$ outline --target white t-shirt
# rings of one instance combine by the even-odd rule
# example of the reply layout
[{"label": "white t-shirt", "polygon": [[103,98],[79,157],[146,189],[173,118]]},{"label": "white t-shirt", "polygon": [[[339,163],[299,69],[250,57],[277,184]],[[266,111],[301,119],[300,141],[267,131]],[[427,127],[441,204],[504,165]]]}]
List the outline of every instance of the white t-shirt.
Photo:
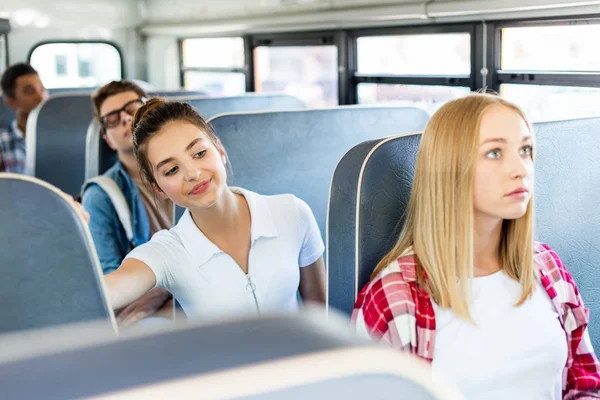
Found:
[{"label": "white t-shirt", "polygon": [[318,226],[310,208],[305,202],[290,194],[271,196],[264,196],[242,189],[232,187],[231,190],[244,196],[248,204],[251,216],[251,244],[247,276],[232,257],[222,251],[197,228],[188,209],[174,228],[157,232],[150,241],[134,249],[126,258],[135,258],[149,266],[156,276],[157,286],[163,287],[173,294],[189,317],[205,321],[218,318],[261,313],[296,311],[299,307],[297,292],[299,286],[300,268],[308,266],[317,261],[324,251],[324,245]]},{"label": "white t-shirt", "polygon": [[474,278],[470,312],[477,326],[457,317],[452,310],[441,308],[433,303],[436,319],[436,336],[432,366],[454,381],[461,390],[467,400],[562,400],[562,376],[567,360],[567,340],[556,310],[543,287],[538,283],[532,297],[519,307],[514,306],[521,297],[521,284],[500,271],[489,276]]}]

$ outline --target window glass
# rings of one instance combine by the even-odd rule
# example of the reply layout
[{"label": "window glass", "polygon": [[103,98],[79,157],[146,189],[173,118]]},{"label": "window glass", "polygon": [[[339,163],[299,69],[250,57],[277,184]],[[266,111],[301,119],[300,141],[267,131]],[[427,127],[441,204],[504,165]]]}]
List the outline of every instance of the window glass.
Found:
[{"label": "window glass", "polygon": [[51,43],[41,45],[35,48],[31,55],[30,63],[38,72],[46,88],[64,88],[93,87],[100,86],[113,80],[118,80],[122,79],[121,62],[121,57],[118,51],[113,45],[105,43]]},{"label": "window glass", "polygon": [[68,75],[67,70],[67,55],[57,54],[55,57],[55,65],[56,67],[55,72],[57,77],[65,77]]},{"label": "window glass", "polygon": [[216,96],[227,96],[240,94],[245,92],[246,81],[245,74],[241,73],[222,73],[195,71],[186,71],[184,74],[185,89],[190,90],[197,90],[202,91],[209,95]]},{"label": "window glass", "polygon": [[257,92],[274,93],[272,92],[285,93],[297,97],[310,107],[329,107],[338,105],[338,54],[336,46],[291,46],[289,47],[257,47],[254,52],[255,58],[255,87]]},{"label": "window glass", "polygon": [[528,118],[534,122],[573,119],[600,116],[600,88],[557,86],[535,85],[503,84],[500,88],[500,94],[508,100],[512,101],[522,107]]},{"label": "window glass", "polygon": [[600,25],[572,25],[568,26],[547,26],[502,28],[501,55],[501,70],[531,70],[554,71],[600,71],[600,51],[598,51],[598,37],[600,37]]},{"label": "window glass", "polygon": [[240,68],[244,67],[244,40],[240,37],[232,38],[212,38],[190,39],[185,39],[182,44],[183,56],[183,63],[184,67],[195,68]]},{"label": "window glass", "polygon": [[358,73],[374,75],[409,75],[432,76],[458,76],[471,75],[471,39],[469,33],[448,33],[446,34],[436,34],[358,37],[357,42]]}]

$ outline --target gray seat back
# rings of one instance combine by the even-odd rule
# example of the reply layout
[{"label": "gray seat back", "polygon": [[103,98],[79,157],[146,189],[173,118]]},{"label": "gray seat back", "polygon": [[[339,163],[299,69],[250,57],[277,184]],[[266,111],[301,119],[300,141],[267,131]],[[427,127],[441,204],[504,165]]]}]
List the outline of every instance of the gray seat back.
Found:
[{"label": "gray seat back", "polygon": [[0,131],[9,127],[9,126],[16,117],[15,111],[8,106],[5,102],[3,96],[0,96]]},{"label": "gray seat back", "polygon": [[113,312],[108,308],[104,293],[102,275],[91,237],[84,223],[62,193],[49,185],[36,179],[21,175],[0,173],[0,220],[2,224],[0,231],[0,264],[2,271],[0,286],[0,333],[24,330],[90,320],[103,319],[109,323],[114,322]]},{"label": "gray seat back", "polygon": [[[420,135],[409,135],[364,143],[348,152],[338,166],[333,179],[328,228],[329,266],[329,306],[351,313],[357,292],[368,282],[370,275],[378,262],[392,247],[399,235],[411,189]],[[590,334],[595,348],[600,348],[600,276],[597,267],[600,263],[600,215],[596,212],[600,191],[600,166],[597,155],[600,151],[600,118],[535,124],[536,138],[536,176],[535,180],[536,212],[536,239],[550,245],[559,255],[575,279],[587,307],[591,309]]]},{"label": "gray seat back", "polygon": [[264,194],[292,193],[307,202],[315,216],[323,237],[325,233],[327,208],[331,178],[338,162],[347,151],[360,142],[389,135],[393,133],[422,131],[429,116],[425,111],[415,108],[391,107],[370,107],[352,106],[332,109],[234,114],[218,116],[209,120],[228,153],[233,169],[232,184]]},{"label": "gray seat back", "polygon": [[148,93],[150,97],[172,97],[193,96],[207,96],[207,93],[200,91],[175,90],[174,90],[167,90],[163,91],[152,91]]},{"label": "gray seat back", "polygon": [[[169,100],[186,102],[193,106],[204,118],[208,119],[222,113],[263,110],[288,110],[303,109],[307,106],[296,98],[288,95],[280,95],[248,94],[236,96],[220,97],[192,96],[181,96],[183,93],[179,92],[180,96],[167,96]],[[106,143],[101,137],[99,124],[95,120],[91,120],[87,131],[86,160],[86,180],[103,173],[115,163],[117,159],[116,153]]]},{"label": "gray seat back", "polygon": [[536,237],[554,249],[576,281],[586,306],[591,310],[589,330],[594,348],[600,350],[600,257],[600,214],[597,210],[600,197],[600,124],[600,118],[575,120],[534,124],[537,138],[536,161]]},{"label": "gray seat back", "polygon": [[26,139],[27,157],[26,170],[27,174],[48,182],[73,196],[77,196],[84,181],[85,152],[87,128],[93,114],[89,93],[60,93],[52,96],[33,111],[28,118]]},{"label": "gray seat back", "polygon": [[381,258],[394,246],[404,222],[404,216],[410,195],[414,173],[414,167],[420,141],[420,134],[409,134],[361,143],[346,153],[336,168],[332,180],[330,197],[327,241],[328,245],[327,271],[328,277],[328,302],[329,306],[349,314],[352,312],[357,293],[369,280],[370,275]]},{"label": "gray seat back", "polygon": [[[107,336],[105,331],[95,335],[89,328],[73,327],[70,331],[44,332],[25,338],[2,338],[0,344],[0,384],[6,397],[58,399],[102,396],[122,398],[190,398],[198,399],[239,398],[267,399],[280,398],[327,398],[364,399],[364,395],[381,389],[380,385],[394,393],[394,398],[417,400],[450,399],[457,400],[455,389],[441,381],[433,386],[428,367],[405,355],[376,346],[355,336],[347,323],[303,313],[298,315],[272,316],[224,322],[203,326],[190,325],[148,333],[124,333],[118,337]],[[23,380],[36,376],[36,385],[23,385]],[[68,347],[68,337],[75,343]]]},{"label": "gray seat back", "polygon": [[296,110],[305,109],[306,105],[301,101],[295,97],[283,94],[263,94],[250,93],[236,96],[216,97],[197,96],[195,97],[173,97],[168,99],[175,101],[184,101],[188,103],[196,109],[204,119],[210,119],[220,114],[227,113],[263,111]]}]

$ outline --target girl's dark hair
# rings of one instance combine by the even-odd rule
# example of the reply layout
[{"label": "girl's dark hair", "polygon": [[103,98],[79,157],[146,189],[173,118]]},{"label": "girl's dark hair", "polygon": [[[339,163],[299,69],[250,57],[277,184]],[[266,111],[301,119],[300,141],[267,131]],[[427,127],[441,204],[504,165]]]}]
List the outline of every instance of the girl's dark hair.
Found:
[{"label": "girl's dark hair", "polygon": [[227,159],[227,165],[229,169],[230,164],[225,151],[221,143],[208,123],[187,103],[174,101],[169,101],[156,97],[150,99],[140,108],[136,112],[133,118],[131,129],[133,138],[134,150],[141,176],[147,185],[151,186],[157,184],[153,173],[153,169],[147,156],[146,148],[149,140],[161,130],[168,122],[177,121],[186,121],[194,125],[205,133],[217,148],[223,151]]}]

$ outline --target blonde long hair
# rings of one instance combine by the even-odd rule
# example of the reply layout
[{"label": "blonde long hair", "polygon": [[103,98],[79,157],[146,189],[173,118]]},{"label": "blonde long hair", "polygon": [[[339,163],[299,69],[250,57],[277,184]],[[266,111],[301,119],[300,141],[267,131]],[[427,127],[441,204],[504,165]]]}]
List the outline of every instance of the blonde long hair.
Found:
[{"label": "blonde long hair", "polygon": [[[425,128],[417,157],[414,180],[405,224],[396,245],[379,263],[373,273],[373,279],[386,267],[412,248],[417,260],[417,276],[421,287],[428,292],[434,301],[443,308],[452,308],[457,316],[471,320],[468,304],[470,286],[458,282],[467,282],[474,274],[474,207],[473,198],[475,166],[479,145],[480,125],[484,113],[493,106],[501,105],[516,111],[525,121],[532,131],[531,125],[519,107],[495,95],[487,94],[472,94],[466,97],[448,102],[433,115]],[[499,251],[502,268],[507,275],[521,283],[522,295],[517,305],[522,304],[534,290],[535,282],[533,253],[534,205],[532,196],[524,216],[515,220],[504,220]]]}]

